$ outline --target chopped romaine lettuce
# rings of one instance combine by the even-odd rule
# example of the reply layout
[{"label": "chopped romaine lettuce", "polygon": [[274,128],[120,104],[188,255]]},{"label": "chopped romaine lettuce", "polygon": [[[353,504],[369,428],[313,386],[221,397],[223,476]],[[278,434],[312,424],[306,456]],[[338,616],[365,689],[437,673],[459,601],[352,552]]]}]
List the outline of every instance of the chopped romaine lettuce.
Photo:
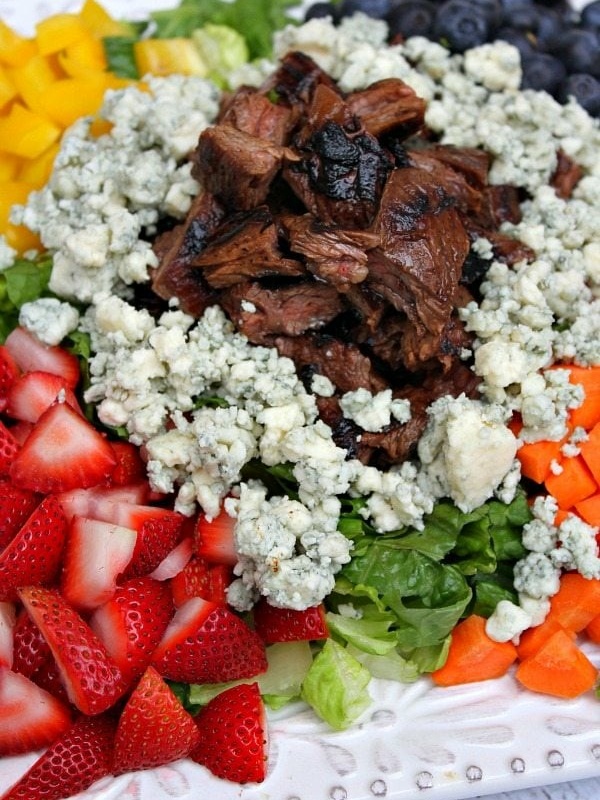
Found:
[{"label": "chopped romaine lettuce", "polygon": [[233,70],[248,61],[249,57],[248,47],[244,38],[239,32],[228,26],[208,23],[201,28],[194,30],[192,34],[192,39],[209,71],[208,76],[219,86],[225,89],[228,85],[228,74]]},{"label": "chopped romaine lettuce", "polygon": [[13,265],[0,272],[0,342],[3,342],[8,334],[18,323],[18,311],[23,304],[49,294],[48,286],[52,265],[51,257],[44,256],[34,260],[22,258],[16,260]]}]

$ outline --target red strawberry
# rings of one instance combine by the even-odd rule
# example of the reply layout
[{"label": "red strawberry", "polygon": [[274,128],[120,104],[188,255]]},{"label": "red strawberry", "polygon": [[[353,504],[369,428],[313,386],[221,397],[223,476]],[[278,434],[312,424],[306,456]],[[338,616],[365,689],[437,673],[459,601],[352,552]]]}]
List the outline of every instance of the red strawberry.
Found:
[{"label": "red strawberry", "polygon": [[24,676],[5,668],[0,668],[0,718],[2,722],[0,729],[0,756],[11,755],[35,750],[48,745],[70,726],[70,712],[65,705]]},{"label": "red strawberry", "polygon": [[21,448],[20,444],[7,427],[0,420],[0,476],[4,476],[9,474],[12,465],[18,453]]},{"label": "red strawberry", "polygon": [[41,631],[49,645],[60,672],[70,700],[84,714],[97,714],[112,706],[126,690],[126,684],[120,671],[102,643],[88,625],[56,590],[37,587],[27,587],[19,590],[19,595],[28,612]]},{"label": "red strawberry", "polygon": [[123,520],[119,524],[127,525],[137,530],[138,536],[132,559],[126,571],[126,577],[132,577],[148,574],[155,570],[181,540],[185,532],[186,526],[186,518],[176,512],[163,508],[151,506],[118,504],[120,508],[116,509],[116,519]]},{"label": "red strawberry", "polygon": [[8,391],[19,376],[19,369],[9,351],[5,345],[0,345],[0,412],[6,408]]},{"label": "red strawberry", "polygon": [[61,376],[46,372],[38,371],[33,371],[24,374],[15,382],[8,393],[6,411],[9,416],[22,421],[36,423],[42,413],[59,398],[63,399],[68,405],[81,414],[81,409],[73,390]]},{"label": "red strawberry", "polygon": [[172,691],[153,667],[148,667],[127,702],[120,716],[115,739],[113,768],[114,774],[121,774],[128,771],[154,768],[185,757],[195,748],[199,741],[200,735],[193,718],[182,706]]},{"label": "red strawberry", "polygon": [[323,604],[310,607],[304,610],[297,610],[272,606],[266,599],[262,599],[253,607],[254,625],[256,631],[265,643],[326,639],[329,635]]},{"label": "red strawberry", "polygon": [[40,503],[10,542],[0,554],[0,600],[13,600],[17,598],[16,590],[19,586],[46,584],[53,582],[59,573],[67,529],[66,519],[56,498],[49,495]]},{"label": "red strawberry", "polygon": [[90,626],[105,645],[107,650],[119,667],[125,679],[129,682],[138,679],[150,662],[156,647],[160,641],[173,615],[173,604],[168,585],[148,577],[133,578],[118,587],[112,599],[97,609],[90,619]]},{"label": "red strawberry", "polygon": [[149,486],[145,481],[126,486],[94,486],[86,489],[78,488],[63,492],[56,495],[68,519],[76,515],[110,522],[115,515],[114,504],[120,502],[139,504],[146,502],[149,494]]},{"label": "red strawberry", "polygon": [[16,610],[14,604],[9,602],[0,602],[0,667],[5,667],[12,668],[14,659],[14,630],[16,622]]},{"label": "red strawberry", "polygon": [[21,445],[23,444],[33,429],[33,423],[22,421],[20,420],[13,423],[10,427],[10,431],[15,440]]},{"label": "red strawberry", "polygon": [[116,723],[109,715],[92,717],[81,716],[69,727],[14,785],[2,796],[2,800],[60,800],[84,791],[97,781],[111,773],[113,741]]},{"label": "red strawberry", "polygon": [[26,329],[19,326],[11,331],[5,341],[5,345],[17,366],[24,372],[39,370],[59,375],[63,377],[72,389],[77,385],[80,375],[79,363],[77,357],[58,345],[53,346],[47,345],[39,340],[35,335]]},{"label": "red strawberry", "polygon": [[70,521],[64,553],[61,589],[64,598],[75,607],[88,610],[96,608],[111,598],[115,592],[117,580],[131,559],[135,548],[137,533],[132,529],[97,520],[76,516]]},{"label": "red strawberry", "polygon": [[34,673],[30,678],[33,682],[45,690],[54,697],[70,706],[71,703],[59,669],[53,656],[50,652],[48,657]]},{"label": "red strawberry", "polygon": [[88,487],[101,482],[109,476],[115,465],[115,459],[110,445],[98,431],[84,418],[65,403],[55,403],[43,413],[12,463],[10,474],[13,482],[19,486],[42,492],[60,492],[79,487]]},{"label": "red strawberry", "polygon": [[146,479],[146,466],[140,454],[139,448],[129,442],[123,441],[110,442],[116,459],[116,465],[108,481],[109,485],[118,486],[134,484],[142,481]]},{"label": "red strawberry", "polygon": [[0,552],[8,544],[42,499],[39,495],[29,490],[14,486],[9,479],[0,479]]},{"label": "red strawberry", "polygon": [[268,741],[265,710],[257,683],[236,685],[224,691],[211,700],[197,715],[196,722],[200,735],[200,742],[190,756],[194,761],[205,766],[217,777],[238,783],[261,782],[266,778]]},{"label": "red strawberry", "polygon": [[17,616],[13,634],[13,670],[30,678],[42,666],[51,655],[49,646],[38,627],[29,615],[23,608]]},{"label": "red strawberry", "polygon": [[234,544],[233,532],[236,520],[228,515],[223,509],[219,515],[210,521],[202,514],[198,518],[196,530],[196,553],[210,562],[227,564],[233,566],[238,562],[238,556]]},{"label": "red strawberry", "polygon": [[217,603],[226,604],[226,590],[233,578],[232,569],[229,565],[215,564],[210,564],[198,556],[193,556],[183,569],[171,579],[171,588],[174,603],[178,607],[192,597],[199,597]]},{"label": "red strawberry", "polygon": [[266,670],[267,665],[264,645],[256,633],[248,627],[244,621],[226,607],[195,596],[178,608],[155,652],[152,662],[160,674],[173,680],[188,683],[217,683],[254,676]]},{"label": "red strawberry", "polygon": [[183,539],[176,545],[150,574],[150,576],[157,580],[162,581],[168,580],[176,576],[186,566],[193,554],[193,538],[190,536]]}]

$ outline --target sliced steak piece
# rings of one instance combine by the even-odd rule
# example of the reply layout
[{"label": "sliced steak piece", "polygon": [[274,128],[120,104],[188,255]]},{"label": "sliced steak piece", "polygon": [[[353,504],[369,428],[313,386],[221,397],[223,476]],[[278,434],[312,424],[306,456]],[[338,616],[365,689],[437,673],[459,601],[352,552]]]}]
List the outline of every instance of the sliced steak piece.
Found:
[{"label": "sliced steak piece", "polygon": [[423,127],[426,104],[409,85],[397,78],[389,78],[375,82],[363,90],[350,93],[346,99],[352,113],[359,118],[366,131],[376,137],[390,135],[402,139],[414,134]]},{"label": "sliced steak piece", "polygon": [[159,266],[151,272],[151,285],[154,292],[160,297],[166,300],[176,297],[180,300],[180,308],[193,316],[200,316],[208,306],[214,304],[216,297],[215,293],[206,283],[200,274],[191,269],[190,262],[205,247],[208,240],[225,215],[224,209],[210,193],[204,192],[195,198],[184,222],[159,236],[153,246],[159,260]]},{"label": "sliced steak piece", "polygon": [[311,333],[296,337],[275,337],[272,343],[281,355],[291,358],[299,372],[309,369],[330,379],[341,393],[361,388],[365,388],[372,392],[378,392],[386,388],[387,383],[375,370],[369,358],[363,354],[357,346],[351,343],[343,342],[331,336],[317,333]]},{"label": "sliced steak piece", "polygon": [[563,199],[567,199],[571,197],[573,190],[583,175],[583,169],[569,156],[560,148],[557,153],[557,165],[555,171],[550,180],[550,184],[555,190],[558,196]]},{"label": "sliced steak piece", "polygon": [[309,214],[297,216],[288,214],[281,216],[280,221],[288,239],[290,250],[304,258],[307,268],[319,278],[343,292],[349,285],[363,282],[368,274],[366,251],[379,244],[380,238],[377,234],[357,229],[346,229],[319,221]]},{"label": "sliced steak piece", "polygon": [[454,168],[454,166],[437,157],[435,148],[426,148],[428,149],[408,150],[408,156],[412,166],[426,171],[439,187],[445,191],[448,197],[452,198],[457,208],[465,213],[476,214],[481,207],[483,200],[482,188],[473,186],[462,172]]},{"label": "sliced steak piece", "polygon": [[278,228],[267,206],[260,206],[253,210],[229,215],[225,221],[214,233],[210,241],[200,254],[191,260],[191,264],[211,287],[219,289],[253,278],[274,276],[297,277],[306,273],[302,261],[284,257],[280,249]]},{"label": "sliced steak piece", "polygon": [[310,104],[315,91],[318,86],[326,86],[341,95],[341,92],[335,81],[309,56],[299,51],[293,51],[286,54],[282,59],[279,66],[271,76],[259,87],[259,91],[263,94],[275,93],[281,101],[298,110],[301,115],[304,111],[304,107]]},{"label": "sliced steak piece", "polygon": [[475,218],[484,227],[490,229],[497,229],[503,222],[507,221],[518,225],[522,217],[519,189],[512,185],[500,184],[485,187],[482,196],[482,203],[478,213]]},{"label": "sliced steak piece", "polygon": [[272,144],[271,142],[237,129],[229,124],[220,124],[203,129],[193,156],[192,174],[206,190],[214,194],[223,205],[233,210],[249,210],[264,202],[268,194],[270,185],[285,159],[296,160],[296,155],[287,148]]},{"label": "sliced steak piece", "polygon": [[273,289],[265,288],[256,282],[240,283],[223,293],[220,301],[238,330],[245,334],[252,343],[262,345],[271,345],[273,335],[297,336],[311,330],[318,330],[334,319],[343,309],[342,302],[339,294],[334,287],[308,281]]},{"label": "sliced steak piece", "polygon": [[257,93],[255,89],[248,87],[241,87],[223,101],[217,122],[232,126],[238,130],[278,146],[284,146],[287,142],[294,120],[294,115],[290,107],[273,103],[267,96]]}]

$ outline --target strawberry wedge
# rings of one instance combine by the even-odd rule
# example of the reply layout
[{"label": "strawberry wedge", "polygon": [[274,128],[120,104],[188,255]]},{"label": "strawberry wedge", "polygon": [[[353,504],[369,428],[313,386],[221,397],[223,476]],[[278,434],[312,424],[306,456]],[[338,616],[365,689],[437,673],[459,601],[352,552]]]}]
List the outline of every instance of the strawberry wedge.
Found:
[{"label": "strawberry wedge", "polygon": [[152,663],[163,677],[186,683],[217,683],[254,676],[265,671],[267,667],[265,648],[260,638],[244,621],[225,606],[195,596],[178,608],[155,652]]},{"label": "strawberry wedge", "polygon": [[62,597],[57,590],[37,587],[26,587],[19,590],[20,597],[26,609],[44,636],[52,652],[71,702],[83,713],[91,715],[100,713],[111,707],[123,694],[127,687],[120,670],[92,629]]},{"label": "strawberry wedge", "polygon": [[18,486],[45,493],[66,491],[70,489],[93,486],[107,479],[116,465],[116,459],[110,445],[90,423],[66,403],[58,402],[49,407],[41,416],[12,463],[10,470],[11,479]]},{"label": "strawberry wedge", "polygon": [[5,347],[16,365],[22,372],[43,371],[61,376],[72,389],[76,386],[80,377],[79,363],[77,357],[58,345],[46,345],[26,328],[18,326],[10,332],[5,341]]},{"label": "strawberry wedge", "polygon": [[26,422],[35,423],[44,411],[60,398],[77,412],[82,413],[78,402],[72,388],[61,376],[46,372],[38,371],[32,371],[24,374],[14,383],[8,393],[7,399],[6,412],[8,416]]}]

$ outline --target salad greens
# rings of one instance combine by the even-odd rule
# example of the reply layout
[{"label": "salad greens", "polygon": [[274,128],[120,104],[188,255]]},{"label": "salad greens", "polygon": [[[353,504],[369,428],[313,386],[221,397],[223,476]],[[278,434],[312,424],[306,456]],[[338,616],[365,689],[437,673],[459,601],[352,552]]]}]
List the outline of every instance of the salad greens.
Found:
[{"label": "salad greens", "polygon": [[0,343],[4,341],[12,329],[17,325],[19,309],[24,303],[49,295],[48,286],[52,265],[52,261],[49,256],[45,255],[33,260],[22,258],[17,259],[13,265],[0,272]]}]

